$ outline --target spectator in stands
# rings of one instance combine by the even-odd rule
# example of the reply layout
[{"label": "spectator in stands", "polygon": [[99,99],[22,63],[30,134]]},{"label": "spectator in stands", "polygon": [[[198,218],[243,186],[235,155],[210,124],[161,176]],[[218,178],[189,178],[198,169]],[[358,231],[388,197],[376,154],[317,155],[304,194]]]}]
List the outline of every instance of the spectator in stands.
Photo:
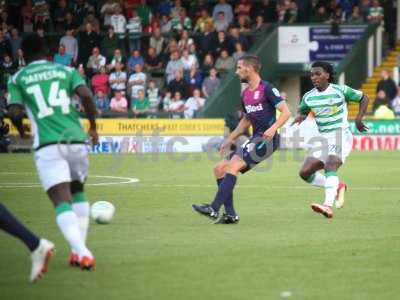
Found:
[{"label": "spectator in stands", "polygon": [[232,56],[234,60],[234,61],[236,64],[238,60],[246,54],[246,52],[244,51],[242,46],[241,43],[237,42],[235,45],[235,51]]},{"label": "spectator in stands", "polygon": [[220,57],[216,60],[215,67],[217,69],[218,73],[222,75],[223,76],[227,74],[229,70],[233,69],[235,66],[235,62],[233,58],[231,57],[226,49],[223,49],[221,52]]},{"label": "spectator in stands", "polygon": [[189,88],[188,94],[191,95],[192,95],[194,90],[197,89],[201,89],[203,78],[201,74],[196,65],[193,65],[188,73],[184,74],[184,78],[188,85],[188,90]]},{"label": "spectator in stands", "polygon": [[107,96],[102,90],[98,90],[97,93],[95,93],[94,99],[98,114],[100,114],[100,115],[109,110],[109,100]]},{"label": "spectator in stands", "polygon": [[126,26],[127,32],[128,30],[129,49],[130,51],[135,50],[139,50],[142,48],[141,47],[142,26],[140,17],[138,15],[136,10],[132,10],[132,16],[129,20],[127,25]]},{"label": "spectator in stands", "polygon": [[168,90],[171,91],[172,94],[175,94],[175,92],[179,91],[183,98],[186,98],[188,95],[188,85],[186,81],[184,80],[183,75],[183,71],[180,69],[175,71],[175,75],[174,79],[169,82],[168,85]]},{"label": "spectator in stands", "polygon": [[161,33],[166,35],[170,35],[172,29],[172,25],[171,21],[167,15],[162,15],[160,23],[160,27]]},{"label": "spectator in stands", "polygon": [[12,28],[11,31],[11,36],[9,40],[10,41],[12,58],[15,60],[17,57],[17,50],[21,48],[21,45],[22,39],[19,35],[19,31],[15,28]]},{"label": "spectator in stands", "polygon": [[131,72],[129,73],[134,72],[136,64],[137,65],[141,65],[143,68],[144,64],[144,59],[141,55],[141,54],[139,50],[133,50],[132,49],[130,58],[128,60],[128,71]]},{"label": "spectator in stands", "polygon": [[235,7],[234,12],[237,17],[244,16],[249,17],[252,6],[249,0],[239,0],[238,3],[236,3]]},{"label": "spectator in stands", "polygon": [[133,99],[131,106],[131,109],[135,117],[143,117],[147,116],[147,113],[150,112],[150,103],[148,97],[145,96],[145,91],[143,90],[139,90],[138,93],[138,98]]},{"label": "spectator in stands", "polygon": [[360,12],[360,10],[359,6],[354,6],[352,10],[352,14],[351,15],[348,19],[347,22],[353,24],[360,24],[364,22],[364,20]]},{"label": "spectator in stands", "polygon": [[297,3],[294,1],[290,1],[287,6],[285,11],[284,18],[284,23],[291,24],[297,22],[298,14],[298,10]]},{"label": "spectator in stands", "polygon": [[230,42],[226,36],[225,32],[224,31],[220,31],[217,35],[217,39],[214,45],[213,50],[214,48],[213,54],[215,58],[219,57],[221,53],[222,50],[226,49],[230,49]]},{"label": "spectator in stands", "polygon": [[213,46],[215,46],[215,33],[208,23],[207,22],[204,26],[204,31],[202,35],[200,35],[199,40],[199,46],[200,54],[202,58],[207,54],[213,50]]},{"label": "spectator in stands", "polygon": [[[212,15],[214,22],[214,24],[218,17],[220,12],[223,12],[227,22],[230,24],[233,22],[233,13],[232,8],[230,4],[226,3],[226,0],[219,0],[217,5],[214,6]],[[217,31],[219,31],[218,28]]]},{"label": "spectator in stands", "polygon": [[182,51],[186,49],[189,49],[192,44],[194,44],[194,42],[193,38],[190,37],[188,31],[186,30],[184,30],[181,32],[180,39],[178,42],[178,47],[180,51]]},{"label": "spectator in stands", "polygon": [[66,0],[60,0],[58,1],[57,2],[57,6],[54,11],[54,16],[53,20],[55,29],[55,31],[59,32],[64,30],[65,28],[64,26],[66,18],[66,15],[69,10],[68,4]]},{"label": "spectator in stands", "polygon": [[110,111],[114,112],[123,113],[127,112],[128,106],[128,102],[125,97],[124,97],[120,91],[116,91],[113,98],[111,99],[110,106]]},{"label": "spectator in stands", "polygon": [[265,23],[269,24],[271,23],[275,23],[277,20],[277,14],[276,1],[274,0],[263,0],[260,2],[258,2],[253,5],[251,11],[251,15],[253,19],[258,15],[262,15],[264,19]]},{"label": "spectator in stands", "polygon": [[72,57],[70,54],[66,53],[66,49],[64,45],[60,43],[58,53],[55,54],[53,58],[53,60],[56,64],[57,63],[67,66],[71,66],[72,64]]},{"label": "spectator in stands", "polygon": [[257,15],[255,19],[255,22],[252,28],[252,32],[255,33],[263,32],[265,29],[267,25],[264,21],[264,17],[261,15]]},{"label": "spectator in stands", "polygon": [[202,64],[201,69],[203,73],[203,77],[205,77],[209,75],[211,69],[214,68],[214,59],[212,55],[211,54],[207,54],[204,59]]},{"label": "spectator in stands", "polygon": [[191,19],[187,16],[187,13],[185,8],[181,7],[178,15],[173,17],[171,20],[171,24],[172,30],[179,33],[183,30],[192,30],[192,23]]},{"label": "spectator in stands", "polygon": [[126,91],[127,74],[124,70],[123,72],[123,66],[120,62],[116,62],[115,65],[114,71],[110,74],[109,78],[109,82],[111,89],[114,93],[117,91],[121,92],[124,96]]},{"label": "spectator in stands", "polygon": [[33,30],[33,14],[32,1],[25,1],[25,4],[22,6],[21,10],[22,26],[23,32],[32,32]]},{"label": "spectator in stands", "polygon": [[71,11],[68,11],[66,14],[64,24],[63,26],[64,30],[68,30],[68,28],[72,29],[74,31],[78,30],[79,26],[79,24],[77,23],[73,14]]},{"label": "spectator in stands", "polygon": [[395,114],[394,113],[388,106],[389,105],[380,105],[374,112],[374,116],[373,114],[374,119],[381,119],[392,120],[395,118]]},{"label": "spectator in stands", "polygon": [[379,0],[372,0],[372,4],[368,11],[367,20],[372,23],[380,23],[383,21],[384,17],[384,13],[383,9],[380,5]]},{"label": "spectator in stands", "polygon": [[389,106],[389,105],[391,101],[387,96],[385,91],[383,90],[379,90],[377,93],[376,97],[373,104],[373,112],[374,112],[382,105],[384,105]]},{"label": "spectator in stands", "polygon": [[251,31],[250,25],[250,21],[249,17],[244,15],[240,15],[238,18],[238,22],[237,25],[241,33],[247,33]]},{"label": "spectator in stands", "polygon": [[147,94],[149,101],[150,105],[149,110],[150,112],[155,113],[158,111],[160,103],[159,89],[158,88],[155,81],[152,79],[151,79],[148,81],[148,85]]},{"label": "spectator in stands", "polygon": [[151,47],[148,48],[147,56],[145,62],[145,70],[150,73],[154,71],[159,71],[162,67],[162,63],[161,59],[159,55],[157,55],[155,48]]},{"label": "spectator in stands", "polygon": [[136,64],[134,68],[135,72],[129,77],[128,84],[128,88],[130,92],[131,96],[131,99],[137,99],[139,90],[145,90],[147,78],[146,74],[142,72],[142,65],[140,64]]},{"label": "spectator in stands", "polygon": [[185,102],[183,101],[181,93],[178,91],[176,91],[173,95],[175,96],[172,98],[170,103],[167,109],[166,110],[171,113],[171,117],[174,118],[178,118],[182,117],[182,114],[184,110],[184,104]]},{"label": "spectator in stands", "polygon": [[110,71],[114,69],[116,63],[120,63],[122,66],[123,68],[126,64],[126,60],[125,56],[123,56],[120,49],[115,49],[114,53],[115,54],[111,57],[110,62],[107,67],[108,67],[108,71],[109,69]]},{"label": "spectator in stands", "polygon": [[8,80],[16,71],[16,66],[13,61],[10,54],[6,53],[2,58],[0,65],[0,75],[2,75],[2,81],[4,81],[0,84],[1,88],[2,89],[6,89],[7,84]]},{"label": "spectator in stands", "polygon": [[172,102],[172,94],[171,92],[167,90],[165,93],[165,94],[162,100],[162,106],[164,111],[168,111],[168,109],[170,105]]},{"label": "spectator in stands", "polygon": [[205,98],[202,98],[201,95],[200,89],[195,89],[193,92],[193,96],[187,99],[186,103],[184,105],[184,117],[187,118],[194,118],[200,109],[201,110],[204,106],[205,102]]},{"label": "spectator in stands", "polygon": [[200,33],[204,33],[204,29],[207,23],[208,28],[211,29],[213,28],[213,20],[209,14],[208,10],[205,8],[204,7],[201,11],[201,16],[197,19],[196,24],[194,29],[195,31]]},{"label": "spectator in stands", "polygon": [[382,70],[381,75],[381,80],[378,82],[376,90],[377,93],[381,90],[385,91],[386,96],[390,102],[396,95],[397,93],[397,87],[395,82],[391,77],[389,71],[385,70]]},{"label": "spectator in stands", "polygon": [[103,18],[103,24],[106,28],[107,27],[111,25],[111,17],[116,9],[121,6],[120,5],[118,2],[119,1],[111,0],[106,0],[106,1],[102,6],[100,10],[100,13]]},{"label": "spectator in stands", "polygon": [[110,59],[114,54],[116,49],[119,49],[121,42],[117,35],[115,33],[113,26],[108,26],[106,35],[103,38],[101,42],[101,53],[108,59]]},{"label": "spectator in stands", "polygon": [[[100,23],[98,19],[96,17],[94,13],[95,12],[89,12],[85,18],[83,24],[91,23],[90,24],[92,25],[93,31],[97,33],[98,34],[100,34]],[[83,27],[82,30],[84,29]]]},{"label": "spectator in stands", "polygon": [[99,73],[95,74],[92,78],[91,80],[91,84],[94,94],[97,94],[98,91],[102,91],[105,95],[109,93],[109,76],[106,71],[106,67],[102,65],[99,69]]},{"label": "spectator in stands", "polygon": [[123,45],[125,37],[125,33],[127,28],[127,24],[125,16],[122,14],[122,10],[120,6],[116,6],[113,13],[110,18],[110,24],[113,28],[115,32],[115,33],[118,37],[119,41],[119,48]]},{"label": "spectator in stands", "polygon": [[140,4],[137,8],[137,12],[141,20],[142,28],[144,28],[144,32],[152,32],[149,30],[150,22],[151,24],[152,14],[153,16],[151,9],[147,4],[147,1],[145,0],[141,0],[140,3]]},{"label": "spectator in stands", "polygon": [[172,5],[170,0],[161,0],[157,7],[157,12],[162,16],[169,16],[171,13]]},{"label": "spectator in stands", "polygon": [[5,54],[12,55],[12,52],[11,45],[8,39],[6,38],[5,33],[4,31],[0,29],[0,57],[3,58]]},{"label": "spectator in stands", "polygon": [[400,86],[398,86],[397,89],[397,96],[391,101],[390,105],[392,109],[396,115],[396,116],[400,116]]},{"label": "spectator in stands", "polygon": [[188,49],[184,49],[186,50],[183,50],[181,60],[183,65],[183,69],[185,74],[189,73],[189,71],[192,67],[193,66],[198,67],[198,61],[196,56],[190,53]]},{"label": "spectator in stands", "polygon": [[99,39],[99,35],[95,32],[93,31],[93,27],[91,23],[86,23],[85,27],[85,31],[81,32],[80,31],[78,42],[79,49],[78,54],[78,63],[86,65],[93,48],[98,47],[100,43]]},{"label": "spectator in stands", "polygon": [[227,31],[228,27],[229,27],[229,23],[225,16],[224,12],[220,11],[218,14],[218,15],[217,19],[214,19],[214,27],[217,32],[223,31]]},{"label": "spectator in stands", "polygon": [[33,27],[42,27],[46,29],[46,31],[52,31],[52,25],[50,17],[49,6],[47,2],[45,1],[33,1],[33,10],[34,22]]},{"label": "spectator in stands", "polygon": [[106,58],[100,54],[100,50],[98,47],[94,47],[92,51],[92,55],[89,57],[88,61],[87,66],[89,77],[94,76],[92,75],[99,72],[101,67],[105,67],[106,65]]},{"label": "spectator in stands", "polygon": [[73,64],[77,64],[78,54],[78,43],[77,39],[73,36],[73,28],[69,27],[66,30],[66,34],[61,38],[59,44],[63,44],[65,48],[65,52],[72,57],[72,60]]},{"label": "spectator in stands", "polygon": [[328,19],[329,16],[326,10],[326,7],[322,5],[321,5],[319,6],[318,6],[316,11],[313,10],[310,18],[310,22],[317,23],[326,23]]},{"label": "spectator in stands", "polygon": [[79,24],[83,24],[85,19],[89,13],[89,12],[93,11],[93,7],[91,6],[89,2],[82,0],[75,0],[73,6],[72,11],[73,11],[76,18],[77,23]]},{"label": "spectator in stands", "polygon": [[155,49],[157,56],[161,55],[165,46],[165,40],[163,36],[161,34],[161,30],[160,28],[156,28],[150,37],[149,46]]},{"label": "spectator in stands", "polygon": [[181,70],[183,70],[183,66],[184,68],[182,61],[181,62],[179,51],[176,50],[172,52],[170,61],[168,63],[166,67],[166,80],[168,85],[175,77],[176,71]]},{"label": "spectator in stands", "polygon": [[249,42],[245,35],[241,34],[238,27],[232,26],[229,31],[230,35],[229,37],[230,43],[231,44],[230,47],[231,49],[235,49],[235,44],[239,42],[242,46],[244,51],[247,51],[249,48]]},{"label": "spectator in stands", "polygon": [[18,70],[26,66],[26,62],[23,51],[22,49],[18,49],[17,52],[17,57],[15,61],[15,64]]},{"label": "spectator in stands", "polygon": [[87,85],[89,83],[88,80],[86,73],[86,71],[83,65],[84,64],[80,64],[78,67],[78,72],[82,78],[83,78]]},{"label": "spectator in stands", "polygon": [[210,74],[203,82],[202,89],[203,95],[204,95],[206,99],[210,98],[215,91],[216,91],[220,84],[220,80],[217,76],[217,71],[215,68],[211,68],[210,70]]}]

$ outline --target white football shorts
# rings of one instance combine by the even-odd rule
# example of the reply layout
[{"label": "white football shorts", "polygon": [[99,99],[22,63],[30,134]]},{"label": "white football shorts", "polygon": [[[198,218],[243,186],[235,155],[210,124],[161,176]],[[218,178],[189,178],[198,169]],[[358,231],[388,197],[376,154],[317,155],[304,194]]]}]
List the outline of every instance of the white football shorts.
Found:
[{"label": "white football shorts", "polygon": [[56,144],[46,146],[36,151],[34,157],[35,163],[41,183],[45,191],[58,184],[65,182],[77,181],[84,183],[88,173],[89,164],[88,153],[88,146],[83,144]]},{"label": "white football shorts", "polygon": [[350,129],[342,129],[326,134],[322,134],[316,137],[312,138],[308,141],[308,156],[313,157],[325,163],[328,156],[333,155],[339,157],[344,164],[346,159],[352,151],[353,137]]}]

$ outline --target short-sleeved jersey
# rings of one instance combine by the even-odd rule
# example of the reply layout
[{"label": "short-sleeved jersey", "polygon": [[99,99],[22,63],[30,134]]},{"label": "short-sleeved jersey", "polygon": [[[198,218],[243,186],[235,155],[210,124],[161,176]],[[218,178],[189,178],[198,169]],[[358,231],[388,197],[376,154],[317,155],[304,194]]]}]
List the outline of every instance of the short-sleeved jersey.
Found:
[{"label": "short-sleeved jersey", "polygon": [[261,81],[258,87],[254,90],[252,90],[248,87],[244,89],[241,96],[242,100],[242,106],[247,118],[250,120],[253,130],[253,134],[256,135],[261,134],[274,124],[276,120],[276,106],[283,101],[281,97],[279,92],[273,85],[266,81]]},{"label": "short-sleeved jersey", "polygon": [[79,116],[72,99],[75,89],[79,86],[86,83],[75,69],[43,60],[39,60],[31,63],[22,69],[9,79],[8,83],[9,99],[9,104],[19,104],[25,106],[29,118],[32,124],[32,132],[34,136],[33,148],[37,149],[44,146],[60,142],[85,143],[86,139],[86,135],[79,120]]},{"label": "short-sleeved jersey", "polygon": [[300,104],[299,111],[303,114],[307,114],[310,112],[314,113],[316,123],[321,134],[332,132],[340,128],[346,129],[350,126],[347,119],[348,113],[347,106],[347,102],[360,102],[363,96],[363,92],[351,88],[345,85],[330,84],[324,91],[319,91],[315,88],[305,94],[302,99]]}]

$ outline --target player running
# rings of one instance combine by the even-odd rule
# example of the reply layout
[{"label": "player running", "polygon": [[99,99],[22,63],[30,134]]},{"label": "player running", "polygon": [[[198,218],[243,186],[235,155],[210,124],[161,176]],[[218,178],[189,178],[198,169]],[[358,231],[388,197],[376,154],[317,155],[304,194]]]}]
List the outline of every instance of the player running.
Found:
[{"label": "player running", "polygon": [[[327,62],[318,61],[312,64],[311,73],[311,78],[314,88],[308,92],[304,94],[300,104],[298,114],[293,123],[299,124],[305,120],[310,112],[314,114],[316,123],[321,136],[323,140],[322,144],[315,145],[311,150],[309,155],[305,160],[299,174],[301,178],[312,185],[325,188],[325,199],[324,204],[312,203],[311,207],[314,211],[323,215],[327,218],[333,218],[333,205],[336,199],[336,207],[341,208],[344,203],[344,193],[347,188],[346,184],[338,180],[337,171],[350,153],[352,149],[352,136],[347,118],[347,102],[359,102],[359,111],[355,121],[357,129],[361,132],[368,130],[362,121],[368,107],[369,98],[360,91],[350,88],[349,86],[333,84],[333,66]],[[325,175],[316,171],[324,169]]]},{"label": "player running", "polygon": [[86,141],[87,137],[81,126],[72,98],[75,93],[80,97],[90,124],[88,132],[92,143],[96,144],[98,140],[95,119],[96,112],[91,93],[84,81],[75,69],[46,61],[46,51],[42,41],[36,34],[30,34],[22,41],[22,48],[29,64],[11,77],[8,83],[8,89],[10,96],[9,115],[15,125],[22,131],[23,106],[31,120],[34,139],[33,146],[35,163],[42,185],[55,207],[57,224],[71,248],[71,254],[69,259],[70,265],[80,265],[81,269],[95,270],[95,260],[91,252],[86,245],[86,239],[89,222],[89,205],[84,192],[84,183],[88,173],[89,162]]},{"label": "player running", "polygon": [[[239,222],[239,217],[234,210],[233,201],[233,190],[236,183],[238,172],[245,173],[270,156],[278,148],[279,142],[279,136],[276,131],[284,125],[290,116],[290,112],[286,102],[282,100],[278,90],[270,83],[262,80],[259,73],[261,66],[259,59],[255,56],[247,55],[238,60],[236,72],[241,81],[247,82],[248,86],[241,94],[244,116],[241,120],[236,128],[227,138],[220,147],[220,153],[222,154],[231,147],[239,136],[242,135],[251,125],[253,130],[253,135],[244,144],[231,154],[229,159],[224,159],[215,166],[214,172],[218,187],[214,201],[210,204],[197,205],[193,203],[192,208],[199,213],[213,219],[218,219],[220,206],[224,205],[225,212],[216,223],[219,224],[233,224]],[[282,112],[276,121],[276,109]]]},{"label": "player running", "polygon": [[41,278],[43,274],[47,272],[50,259],[54,252],[54,244],[46,239],[41,239],[38,237],[22,224],[16,218],[1,202],[0,204],[0,228],[6,232],[20,239],[27,247],[31,253],[32,266],[31,268],[30,281],[34,283]]}]

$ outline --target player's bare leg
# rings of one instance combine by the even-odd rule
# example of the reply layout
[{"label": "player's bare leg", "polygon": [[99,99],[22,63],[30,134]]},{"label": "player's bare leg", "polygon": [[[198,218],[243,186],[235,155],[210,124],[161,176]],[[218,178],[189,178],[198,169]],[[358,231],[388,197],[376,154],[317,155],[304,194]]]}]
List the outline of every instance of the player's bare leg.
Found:
[{"label": "player's bare leg", "polygon": [[[217,219],[219,215],[219,210],[222,205],[229,201],[232,197],[233,190],[236,183],[236,179],[238,172],[246,167],[246,162],[241,158],[237,155],[234,155],[231,160],[224,162],[220,162],[214,170],[215,175],[221,175],[223,170],[225,170],[224,176],[220,184],[214,200],[211,204],[197,205],[192,206],[194,210],[213,219]],[[237,215],[232,215],[233,219],[228,222],[230,223],[237,223],[239,219]],[[218,223],[224,223],[225,218],[231,215],[225,214]]]},{"label": "player's bare leg", "polygon": [[339,185],[339,179],[337,175],[337,171],[342,164],[342,162],[340,158],[334,155],[329,155],[324,166],[326,178],[325,187],[325,199],[322,205],[315,203],[311,204],[311,207],[315,212],[323,214],[326,218],[333,218],[333,212],[332,208],[334,203],[336,199],[337,194]]},{"label": "player's bare leg", "polygon": [[72,196],[69,182],[64,182],[51,187],[47,192],[48,195],[55,207],[57,216],[56,219],[58,225],[65,238],[71,247],[79,256],[80,265],[82,269],[91,270],[95,270],[95,261],[92,254],[86,246],[81,233],[79,225],[79,221],[77,215],[73,212],[71,204],[72,202]]},{"label": "player's bare leg", "polygon": [[324,163],[321,161],[315,158],[311,157],[307,157],[302,166],[299,172],[299,176],[305,181],[315,186],[319,187],[324,188],[325,186],[326,177],[323,174],[317,171],[324,169]]}]

